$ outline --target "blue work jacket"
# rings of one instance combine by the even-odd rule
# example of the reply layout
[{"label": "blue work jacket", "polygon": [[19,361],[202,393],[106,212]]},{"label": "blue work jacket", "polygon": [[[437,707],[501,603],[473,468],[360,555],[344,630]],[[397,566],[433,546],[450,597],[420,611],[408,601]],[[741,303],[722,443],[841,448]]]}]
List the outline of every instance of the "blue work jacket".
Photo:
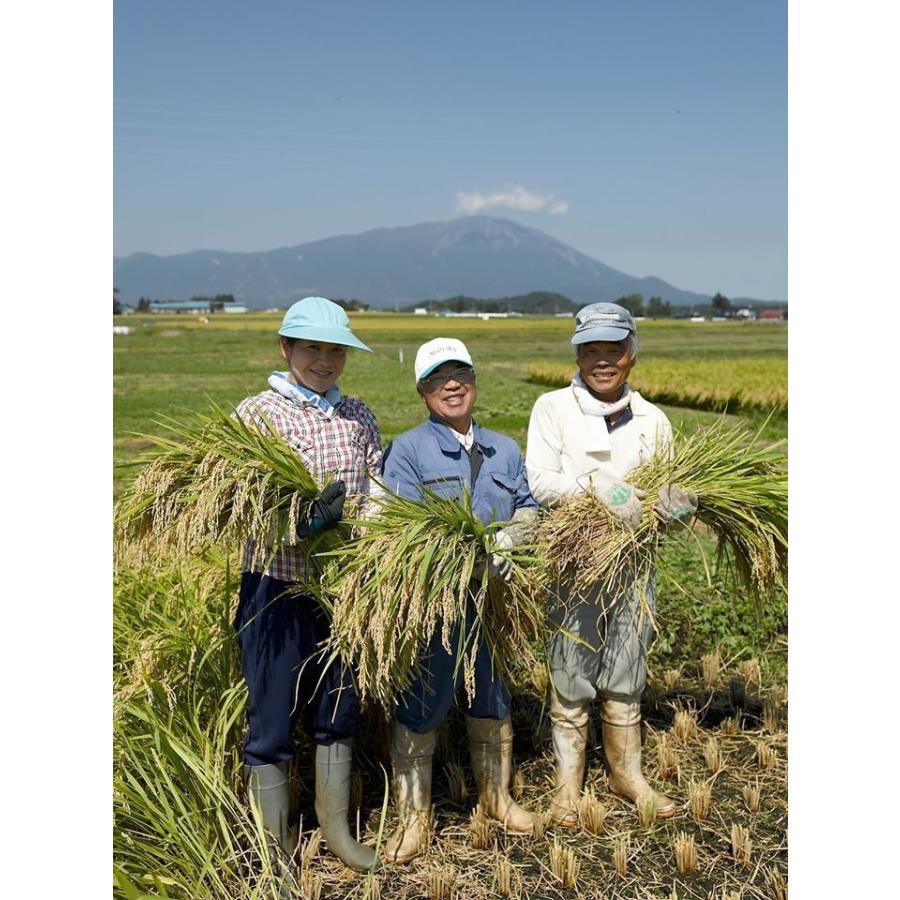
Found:
[{"label": "blue work jacket", "polygon": [[422,487],[427,487],[440,496],[449,499],[461,500],[466,486],[471,490],[473,511],[486,524],[492,521],[509,521],[517,508],[538,506],[529,489],[522,457],[516,442],[509,437],[479,426],[473,420],[473,436],[483,455],[483,462],[474,485],[471,484],[471,469],[469,456],[449,427],[431,416],[425,423],[398,436],[384,452],[382,467],[383,481],[389,489],[409,499],[420,499]]}]

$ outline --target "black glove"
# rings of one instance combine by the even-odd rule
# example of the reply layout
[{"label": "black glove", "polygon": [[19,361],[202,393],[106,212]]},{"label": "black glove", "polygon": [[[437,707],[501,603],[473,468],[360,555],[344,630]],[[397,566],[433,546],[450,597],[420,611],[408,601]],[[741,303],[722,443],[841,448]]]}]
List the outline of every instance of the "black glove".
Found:
[{"label": "black glove", "polygon": [[342,517],[345,498],[345,483],[341,480],[337,480],[324,489],[320,495],[311,505],[308,519],[298,525],[297,532],[298,539],[313,537],[337,525]]}]

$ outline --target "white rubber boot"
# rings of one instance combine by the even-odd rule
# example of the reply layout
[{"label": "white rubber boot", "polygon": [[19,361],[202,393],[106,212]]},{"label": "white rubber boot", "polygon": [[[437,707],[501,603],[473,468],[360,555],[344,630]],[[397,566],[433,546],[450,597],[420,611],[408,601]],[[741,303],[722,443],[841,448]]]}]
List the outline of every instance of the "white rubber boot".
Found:
[{"label": "white rubber boot", "polygon": [[396,832],[385,844],[385,859],[392,863],[407,863],[419,855],[425,849],[430,829],[431,811],[432,764],[436,741],[436,731],[418,734],[395,721],[391,751],[394,779],[395,802],[399,818],[399,824]]},{"label": "white rubber boot", "polygon": [[509,832],[520,834],[532,834],[534,830],[534,819],[531,814],[515,803],[508,790],[512,773],[512,749],[513,735],[510,715],[501,720],[465,716],[468,735],[472,768],[479,793],[479,801],[486,815],[503,823]]},{"label": "white rubber boot", "polygon": [[373,848],[356,841],[351,837],[348,820],[352,756],[352,739],[344,739],[327,744],[317,743],[315,757],[315,808],[322,835],[330,851],[349,867],[358,871],[371,870],[376,862],[376,855]]},{"label": "white rubber boot", "polygon": [[608,771],[608,785],[612,793],[638,804],[647,797],[652,798],[656,804],[657,816],[663,818],[676,814],[676,804],[671,798],[653,789],[641,773],[641,742],[640,725],[641,719],[639,703],[628,703],[604,699],[602,706],[603,742]]},{"label": "white rubber boot", "polygon": [[550,718],[552,729],[552,740],[556,771],[556,791],[550,805],[552,820],[556,825],[573,829],[578,823],[578,807],[584,779],[587,738],[589,719],[589,703],[571,703],[558,696],[557,691],[551,690]]}]

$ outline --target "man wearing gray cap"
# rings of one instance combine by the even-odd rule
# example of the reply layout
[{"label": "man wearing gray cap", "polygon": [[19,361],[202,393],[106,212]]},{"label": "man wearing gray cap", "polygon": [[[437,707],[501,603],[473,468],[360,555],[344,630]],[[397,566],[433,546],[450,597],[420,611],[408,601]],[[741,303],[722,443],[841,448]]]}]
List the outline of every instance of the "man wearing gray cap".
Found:
[{"label": "man wearing gray cap", "polygon": [[[614,303],[595,303],[581,309],[576,316],[575,345],[578,370],[569,386],[540,396],[531,412],[525,464],[532,495],[542,506],[584,492],[592,492],[623,525],[634,529],[643,516],[642,493],[624,482],[630,471],[650,459],[658,447],[671,446],[672,428],[664,413],[628,386],[627,378],[636,361],[637,341],[634,319],[626,309]],[[576,597],[570,584],[558,584],[558,599],[551,616],[561,626],[547,647],[553,686],[550,712],[556,771],[556,792],[551,804],[555,823],[572,827],[577,821],[577,806],[583,782],[590,703],[599,696],[602,703],[603,741],[611,792],[637,803],[652,798],[661,817],[674,815],[675,803],[648,785],[641,772],[640,699],[646,683],[646,656],[653,634],[654,595],[652,581],[646,585],[631,584],[611,597],[599,585]],[[697,498],[673,485],[662,491],[654,512],[670,524],[689,519],[697,510]]]}]

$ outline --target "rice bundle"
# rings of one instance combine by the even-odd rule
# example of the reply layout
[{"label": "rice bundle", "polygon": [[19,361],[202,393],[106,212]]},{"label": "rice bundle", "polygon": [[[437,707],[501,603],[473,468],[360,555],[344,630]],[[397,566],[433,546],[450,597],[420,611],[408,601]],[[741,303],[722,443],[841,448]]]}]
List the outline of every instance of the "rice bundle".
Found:
[{"label": "rice bundle", "polygon": [[[473,698],[475,658],[482,634],[496,670],[509,682],[539,663],[531,646],[544,640],[544,605],[535,585],[541,582],[541,562],[523,548],[498,549],[493,538],[501,523],[484,524],[473,512],[468,492],[461,503],[444,499],[426,489],[420,500],[410,500],[391,493],[380,499],[378,516],[356,524],[361,528],[356,540],[326,555],[335,560],[326,589],[333,599],[332,635],[329,648],[333,658],[340,655],[357,665],[357,687],[362,699],[373,699],[389,708],[413,681],[420,657],[438,628],[445,650],[456,653],[456,673],[462,665],[467,694]],[[494,552],[512,564],[508,579],[490,578],[486,572],[472,580],[479,559],[489,559]]]},{"label": "rice bundle", "polygon": [[786,456],[776,445],[761,447],[749,440],[744,429],[721,422],[675,441],[674,455],[669,459],[662,449],[646,464],[632,471],[629,484],[645,491],[643,519],[633,532],[622,526],[593,494],[585,493],[560,503],[542,523],[539,539],[542,552],[552,562],[556,576],[572,582],[577,594],[600,582],[615,594],[617,584],[646,582],[657,555],[666,528],[653,510],[661,488],[675,483],[699,496],[697,519],[718,538],[718,555],[753,595],[784,586],[787,560],[787,479]]},{"label": "rice bundle", "polygon": [[[128,547],[139,559],[151,553],[164,553],[184,560],[211,546],[253,540],[254,565],[263,561],[282,540],[292,544],[298,523],[308,515],[310,505],[321,489],[295,450],[279,434],[266,418],[258,414],[255,422],[247,422],[214,405],[208,413],[198,414],[189,423],[168,419],[160,423],[169,433],[165,436],[147,436],[156,447],[139,461],[146,464],[115,509],[119,545]],[[346,527],[325,532],[306,546],[328,549],[339,544]]]}]

